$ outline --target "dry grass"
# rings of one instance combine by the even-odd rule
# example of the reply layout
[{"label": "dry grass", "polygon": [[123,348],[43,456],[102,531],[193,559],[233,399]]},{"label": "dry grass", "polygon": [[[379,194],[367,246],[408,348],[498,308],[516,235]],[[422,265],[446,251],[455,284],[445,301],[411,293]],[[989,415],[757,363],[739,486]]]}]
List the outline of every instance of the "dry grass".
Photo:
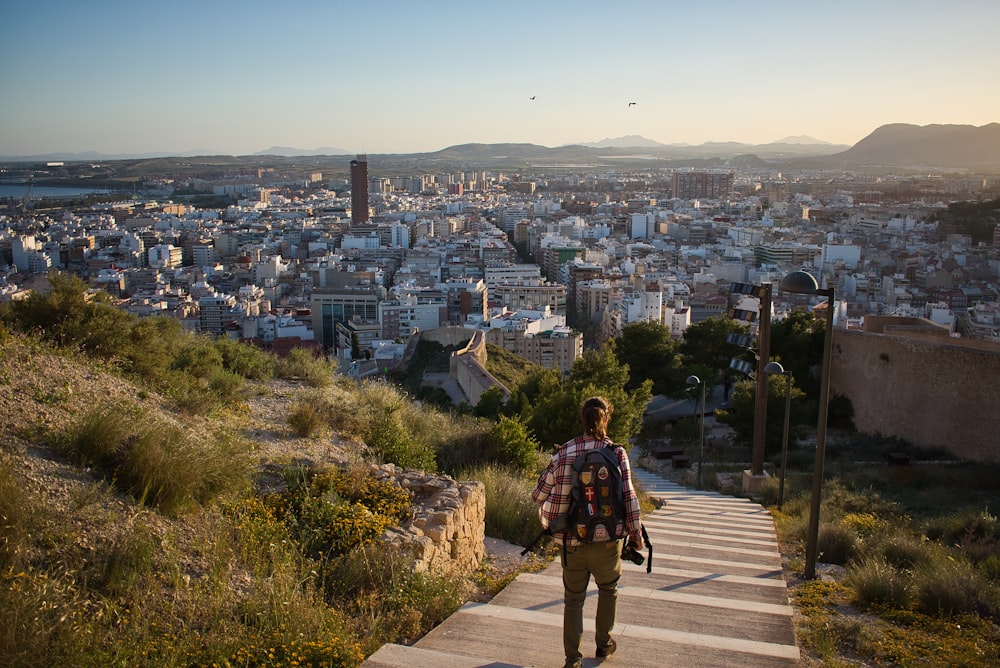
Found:
[{"label": "dry grass", "polygon": [[249,489],[255,476],[246,465],[252,456],[260,470],[361,460],[362,443],[323,427],[324,437],[295,437],[284,420],[293,404],[317,396],[336,408],[326,424],[342,420],[356,436],[364,433],[367,411],[389,406],[412,423],[405,426],[427,444],[448,436],[438,415],[418,410],[386,388],[372,388],[364,393],[336,381],[317,389],[303,381],[281,380],[248,384],[249,399],[208,416],[178,415],[162,395],[94,365],[12,335],[4,339],[0,365],[0,561],[0,653],[7,666],[70,665],[188,666],[193,665],[318,665],[354,667],[383,641],[407,641],[428,630],[469,596],[473,582],[411,573],[405,563],[349,551],[334,562],[309,556],[290,528]]}]

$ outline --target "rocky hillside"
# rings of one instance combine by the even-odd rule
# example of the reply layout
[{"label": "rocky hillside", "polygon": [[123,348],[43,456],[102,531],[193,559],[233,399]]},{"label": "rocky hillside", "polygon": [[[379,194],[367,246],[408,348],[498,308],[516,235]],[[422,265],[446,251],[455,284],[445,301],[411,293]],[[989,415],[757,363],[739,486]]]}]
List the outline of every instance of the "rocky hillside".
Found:
[{"label": "rocky hillside", "polygon": [[[391,641],[375,634],[369,624],[391,629],[397,640],[427,631],[432,609],[447,610],[465,600],[488,598],[499,584],[524,566],[513,546],[487,538],[487,560],[460,585],[404,580],[398,571],[347,575],[356,582],[387,577],[394,587],[415,587],[425,598],[421,607],[399,600],[356,599],[359,605],[401,616],[382,619],[372,612],[367,619],[333,609],[323,586],[346,575],[316,571],[336,566],[307,561],[285,540],[270,511],[254,499],[290,465],[361,462],[364,443],[325,428],[307,437],[297,437],[286,419],[296,407],[314,398],[316,389],[296,381],[276,380],[246,384],[242,400],[206,416],[176,412],[167,398],[104,369],[91,360],[60,354],[37,342],[14,335],[3,335],[0,353],[0,617],[16,621],[0,631],[0,650],[9,666],[29,666],[42,655],[46,664],[68,665],[85,652],[124,665],[167,665],[154,657],[187,657],[194,665],[234,656],[240,665],[354,665],[379,642]],[[64,455],[66,435],[98,406],[116,405],[139,422],[204,440],[223,434],[241,449],[231,466],[248,465],[258,488],[172,512],[140,502],[105,472],[76,464]],[[285,659],[256,664],[261,643]],[[252,623],[248,615],[264,615],[265,624]]]},{"label": "rocky hillside", "polygon": [[[208,511],[172,516],[142,507],[132,496],[119,492],[91,468],[77,466],[60,454],[55,444],[70,427],[98,405],[112,405],[136,408],[148,421],[163,425],[175,424],[196,433],[224,429],[234,429],[251,454],[251,461],[263,468],[293,461],[320,463],[344,462],[359,458],[361,444],[332,435],[325,438],[296,438],[284,422],[291,406],[309,390],[297,383],[273,380],[250,389],[247,403],[212,418],[176,413],[165,398],[97,367],[89,359],[74,360],[31,341],[12,336],[3,342],[0,358],[0,429],[0,462],[28,491],[29,497],[43,512],[34,518],[40,522],[38,533],[49,531],[64,537],[64,526],[72,525],[72,545],[63,547],[86,555],[120,539],[140,517],[160,542],[178,537],[203,535],[215,512]],[[193,553],[183,559],[189,570],[184,577],[198,577],[209,568]]]}]

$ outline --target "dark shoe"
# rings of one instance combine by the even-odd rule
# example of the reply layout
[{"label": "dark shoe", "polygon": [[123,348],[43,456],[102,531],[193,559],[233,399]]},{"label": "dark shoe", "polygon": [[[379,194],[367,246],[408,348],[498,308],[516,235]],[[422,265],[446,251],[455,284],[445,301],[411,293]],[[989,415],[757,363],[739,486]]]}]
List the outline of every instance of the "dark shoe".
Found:
[{"label": "dark shoe", "polygon": [[597,647],[596,652],[596,658],[605,658],[610,656],[616,651],[617,647],[615,640],[611,638],[606,646],[602,647]]},{"label": "dark shoe", "polygon": [[582,668],[582,659],[579,658],[575,659],[569,659],[567,658],[564,664],[563,668]]}]

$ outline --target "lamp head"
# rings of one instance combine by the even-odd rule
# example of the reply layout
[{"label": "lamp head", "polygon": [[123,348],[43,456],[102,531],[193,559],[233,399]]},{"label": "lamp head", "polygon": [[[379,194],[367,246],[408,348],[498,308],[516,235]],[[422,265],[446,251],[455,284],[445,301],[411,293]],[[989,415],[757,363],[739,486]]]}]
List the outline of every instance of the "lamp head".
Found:
[{"label": "lamp head", "polygon": [[689,375],[686,380],[686,384],[691,386],[695,386],[700,385],[701,381],[698,376],[694,375]]},{"label": "lamp head", "polygon": [[819,288],[817,280],[810,273],[803,271],[796,271],[786,275],[780,282],[779,289],[786,292],[801,294],[819,294]]},{"label": "lamp head", "polygon": [[771,374],[784,374],[785,371],[782,365],[778,362],[772,362],[767,363],[763,369],[764,373]]}]

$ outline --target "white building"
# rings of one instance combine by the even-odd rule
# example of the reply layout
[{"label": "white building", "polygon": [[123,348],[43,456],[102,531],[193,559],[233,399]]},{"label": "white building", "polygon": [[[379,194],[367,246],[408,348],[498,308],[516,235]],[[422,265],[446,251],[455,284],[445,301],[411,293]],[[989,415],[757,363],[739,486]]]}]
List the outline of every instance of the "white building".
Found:
[{"label": "white building", "polygon": [[491,294],[502,283],[515,283],[523,281],[537,280],[541,279],[541,268],[536,264],[504,264],[502,265],[487,265],[484,269],[484,281]]},{"label": "white building", "polygon": [[148,254],[148,264],[150,267],[171,268],[180,266],[182,261],[182,249],[169,244],[160,244],[149,249]]}]

